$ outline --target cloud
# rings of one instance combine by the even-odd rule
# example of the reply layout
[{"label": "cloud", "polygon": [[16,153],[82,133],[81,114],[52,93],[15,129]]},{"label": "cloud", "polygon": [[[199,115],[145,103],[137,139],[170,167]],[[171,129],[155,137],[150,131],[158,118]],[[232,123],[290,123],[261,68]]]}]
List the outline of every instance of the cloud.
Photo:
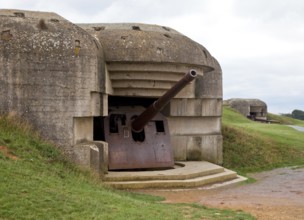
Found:
[{"label": "cloud", "polygon": [[191,0],[187,1],[165,0],[147,0],[143,1],[133,0],[91,0],[90,2],[82,0],[54,0],[50,1],[34,0],[21,1],[13,0],[6,1],[2,0],[1,8],[13,8],[30,10],[53,11],[75,23],[135,22],[157,24],[171,27],[201,44],[205,46],[220,63],[223,69],[224,89],[224,98],[241,97],[260,98],[268,104],[269,109],[275,113],[290,112],[296,108],[304,110],[303,102],[304,64],[303,56],[304,52],[304,1],[300,0],[256,0],[252,1],[236,0]]},{"label": "cloud", "polygon": [[303,68],[303,64],[299,63],[301,58],[300,53],[297,58],[281,55],[266,57],[263,59],[239,59],[238,62],[233,62],[225,61],[222,65],[225,74],[223,75],[224,81],[224,95],[225,99],[234,97],[249,98],[259,98],[266,102],[273,113],[291,112],[295,108],[303,109],[304,105],[303,100],[304,88],[302,85],[304,81]]}]

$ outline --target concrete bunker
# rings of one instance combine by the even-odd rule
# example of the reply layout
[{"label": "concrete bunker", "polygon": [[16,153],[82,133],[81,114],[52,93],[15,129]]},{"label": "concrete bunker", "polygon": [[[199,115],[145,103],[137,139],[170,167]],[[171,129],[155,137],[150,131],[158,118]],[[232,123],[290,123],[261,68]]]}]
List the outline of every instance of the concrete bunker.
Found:
[{"label": "concrete bunker", "polygon": [[267,107],[266,103],[258,99],[244,99],[237,98],[233,99],[225,100],[225,104],[226,104],[235,109],[243,115],[252,120],[261,121],[266,121],[267,119]]},{"label": "concrete bunker", "polygon": [[[189,84],[167,104],[161,112],[167,123],[158,122],[164,119],[155,120],[154,125],[158,133],[165,133],[168,125],[172,148],[173,159],[182,161],[205,160],[218,164],[222,163],[221,113],[222,107],[222,74],[220,66],[207,49],[171,28],[162,26],[142,24],[74,24],[54,13],[11,10],[0,10],[0,30],[1,34],[0,63],[1,68],[0,77],[1,81],[0,94],[0,112],[6,114],[14,112],[20,117],[31,122],[44,138],[53,142],[62,148],[73,160],[82,165],[94,167],[101,172],[106,172],[108,165],[108,145],[106,141],[105,120],[112,120],[110,113],[116,108],[137,108],[144,109],[160,97],[191,69],[197,70],[197,80]],[[116,115],[121,124],[127,119]],[[114,122],[112,129],[114,134],[117,126]],[[122,152],[115,157],[124,157]]]}]

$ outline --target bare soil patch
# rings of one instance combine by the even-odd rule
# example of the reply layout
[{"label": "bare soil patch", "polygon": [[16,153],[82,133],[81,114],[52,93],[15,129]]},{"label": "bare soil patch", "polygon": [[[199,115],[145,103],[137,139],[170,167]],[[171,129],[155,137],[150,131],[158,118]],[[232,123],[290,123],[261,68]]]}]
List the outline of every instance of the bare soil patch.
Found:
[{"label": "bare soil patch", "polygon": [[2,152],[4,156],[5,156],[13,160],[18,160],[18,157],[9,152],[9,149],[5,146],[0,146],[0,152]]},{"label": "bare soil patch", "polygon": [[165,197],[167,203],[199,203],[211,207],[239,210],[243,210],[250,213],[258,219],[265,220],[291,220],[304,219],[304,168],[282,168],[250,175],[258,181],[251,184],[246,184],[218,189],[201,189],[177,190],[143,190],[140,192]]}]

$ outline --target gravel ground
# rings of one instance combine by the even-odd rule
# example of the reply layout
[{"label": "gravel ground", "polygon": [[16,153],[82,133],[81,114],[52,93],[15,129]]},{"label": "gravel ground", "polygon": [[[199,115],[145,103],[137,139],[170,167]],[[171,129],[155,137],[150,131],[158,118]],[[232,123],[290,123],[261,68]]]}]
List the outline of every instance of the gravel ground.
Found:
[{"label": "gravel ground", "polygon": [[232,209],[237,210],[243,210],[250,213],[258,219],[265,220],[298,220],[304,220],[304,167],[299,167],[297,168],[282,168],[250,175],[258,181],[256,183],[239,185],[226,188],[208,190],[204,189],[178,190],[146,190],[141,193],[163,196],[167,199],[165,202],[172,203],[186,203],[184,202],[199,203],[211,207]]},{"label": "gravel ground", "polygon": [[304,127],[300,126],[292,125],[288,125],[288,126],[293,128],[299,131],[304,132]]}]

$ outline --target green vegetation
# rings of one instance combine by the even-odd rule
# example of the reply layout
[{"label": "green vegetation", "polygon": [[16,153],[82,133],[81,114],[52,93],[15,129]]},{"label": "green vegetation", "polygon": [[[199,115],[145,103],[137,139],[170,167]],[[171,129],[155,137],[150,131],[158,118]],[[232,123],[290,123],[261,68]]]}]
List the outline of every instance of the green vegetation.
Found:
[{"label": "green vegetation", "polygon": [[304,120],[304,111],[300,110],[296,110],[298,109],[292,111],[292,117],[296,119],[303,120]]},{"label": "green vegetation", "polygon": [[278,167],[301,165],[304,165],[304,133],[298,131],[283,124],[294,124],[297,125],[304,126],[303,121],[270,114],[270,119],[278,121],[282,124],[269,124],[251,121],[229,107],[224,107],[223,114],[223,120],[224,158],[224,166],[228,168],[236,170],[242,173],[257,171],[266,170]]},{"label": "green vegetation", "polygon": [[268,116],[268,119],[276,121],[282,124],[289,125],[295,125],[304,126],[304,121],[295,119],[287,116],[281,115],[279,115],[268,113],[267,118]]},{"label": "green vegetation", "polygon": [[295,110],[294,109],[290,115],[290,113],[284,114],[283,115],[283,116],[290,117],[295,119],[304,120],[304,111],[296,109]]},{"label": "green vegetation", "polygon": [[[87,170],[81,170],[66,159],[60,151],[53,146],[41,140],[31,129],[27,124],[10,117],[0,117],[0,219],[255,219],[251,216],[240,211],[210,209],[199,205],[191,204],[161,204],[163,198],[114,190],[103,185],[97,177]],[[277,167],[300,165],[304,166],[304,134],[285,125],[290,124],[304,126],[304,122],[287,117],[269,114],[269,119],[280,122],[280,124],[268,124],[250,121],[229,107],[224,107],[223,116],[224,158],[224,166],[242,173],[265,170]]]},{"label": "green vegetation", "polygon": [[116,219],[224,219],[254,219],[253,217],[241,211],[235,211],[211,209],[199,205],[189,204],[163,204],[160,197],[156,197],[113,190],[102,185],[98,178],[88,171],[80,170],[64,158],[58,149],[40,140],[38,136],[34,134],[28,125],[12,118],[4,117],[0,117],[0,219]]}]

